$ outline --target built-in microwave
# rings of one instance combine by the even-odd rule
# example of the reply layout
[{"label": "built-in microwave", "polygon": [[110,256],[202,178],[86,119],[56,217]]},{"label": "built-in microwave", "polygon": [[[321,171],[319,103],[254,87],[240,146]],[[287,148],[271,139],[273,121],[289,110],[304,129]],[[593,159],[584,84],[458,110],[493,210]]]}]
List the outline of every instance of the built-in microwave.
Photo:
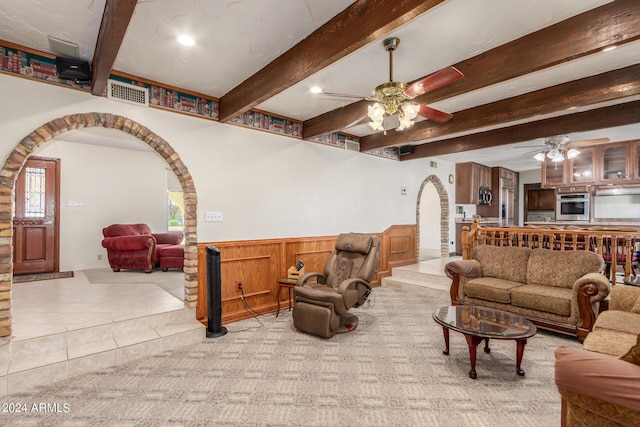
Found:
[{"label": "built-in microwave", "polygon": [[557,194],[556,211],[556,221],[589,221],[589,215],[590,195],[587,193],[576,193],[572,194]]}]

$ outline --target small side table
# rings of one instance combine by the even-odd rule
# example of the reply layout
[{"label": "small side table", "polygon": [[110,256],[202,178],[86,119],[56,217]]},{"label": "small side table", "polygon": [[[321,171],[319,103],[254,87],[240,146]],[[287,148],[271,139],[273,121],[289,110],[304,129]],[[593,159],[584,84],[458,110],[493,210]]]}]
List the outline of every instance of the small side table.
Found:
[{"label": "small side table", "polygon": [[280,300],[281,290],[286,287],[288,295],[289,311],[291,311],[292,302],[291,301],[291,290],[296,286],[297,280],[293,279],[284,278],[278,280],[277,303],[277,307],[276,318],[278,317],[280,309]]}]

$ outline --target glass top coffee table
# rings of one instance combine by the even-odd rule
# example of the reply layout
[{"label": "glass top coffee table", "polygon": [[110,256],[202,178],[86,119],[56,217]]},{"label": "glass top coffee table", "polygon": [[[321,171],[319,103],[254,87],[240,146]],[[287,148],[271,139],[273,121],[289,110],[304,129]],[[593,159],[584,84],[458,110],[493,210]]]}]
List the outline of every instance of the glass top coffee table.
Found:
[{"label": "glass top coffee table", "polygon": [[446,347],[443,353],[449,355],[449,330],[460,332],[465,336],[469,349],[471,369],[468,376],[473,379],[478,378],[475,370],[476,358],[476,349],[481,340],[485,341],[484,351],[489,354],[489,339],[515,340],[517,345],[516,352],[516,374],[523,377],[526,373],[520,368],[527,339],[536,334],[537,330],[536,326],[526,319],[511,313],[496,309],[479,306],[460,305],[443,307],[433,313],[433,319],[443,327],[443,333]]}]

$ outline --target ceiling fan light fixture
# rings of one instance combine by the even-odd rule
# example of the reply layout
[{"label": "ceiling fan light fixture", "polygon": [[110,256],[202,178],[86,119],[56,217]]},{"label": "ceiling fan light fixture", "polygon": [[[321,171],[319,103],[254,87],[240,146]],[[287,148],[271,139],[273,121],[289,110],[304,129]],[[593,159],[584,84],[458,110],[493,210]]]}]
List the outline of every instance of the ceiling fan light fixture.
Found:
[{"label": "ceiling fan light fixture", "polygon": [[533,156],[534,159],[538,161],[543,162],[545,158],[545,154],[542,152],[540,152]]},{"label": "ceiling fan light fixture", "polygon": [[414,123],[414,121],[410,119],[405,115],[400,115],[399,118],[399,125],[396,129],[396,130],[401,131],[411,127]]},{"label": "ceiling fan light fixture", "polygon": [[415,119],[417,116],[420,110],[420,106],[418,104],[410,102],[405,102],[401,107],[403,114],[407,119],[411,121]]},{"label": "ceiling fan light fixture", "polygon": [[564,160],[564,157],[562,153],[556,148],[552,148],[546,155],[552,162],[559,162]]},{"label": "ceiling fan light fixture", "polygon": [[572,159],[576,157],[580,154],[580,151],[574,148],[572,148],[568,150],[566,154],[567,154],[567,159]]}]

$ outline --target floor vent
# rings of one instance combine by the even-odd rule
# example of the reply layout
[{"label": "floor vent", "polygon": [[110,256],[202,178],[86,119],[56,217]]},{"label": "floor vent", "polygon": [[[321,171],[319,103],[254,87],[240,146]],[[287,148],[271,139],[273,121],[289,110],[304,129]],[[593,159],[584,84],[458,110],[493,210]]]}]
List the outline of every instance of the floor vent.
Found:
[{"label": "floor vent", "polygon": [[149,93],[147,88],[145,88],[113,80],[108,80],[107,94],[107,98],[126,103],[137,105],[143,105],[148,107],[149,103]]},{"label": "floor vent", "polygon": [[358,152],[360,151],[360,146],[359,142],[347,140],[345,142],[345,150],[353,151]]}]

